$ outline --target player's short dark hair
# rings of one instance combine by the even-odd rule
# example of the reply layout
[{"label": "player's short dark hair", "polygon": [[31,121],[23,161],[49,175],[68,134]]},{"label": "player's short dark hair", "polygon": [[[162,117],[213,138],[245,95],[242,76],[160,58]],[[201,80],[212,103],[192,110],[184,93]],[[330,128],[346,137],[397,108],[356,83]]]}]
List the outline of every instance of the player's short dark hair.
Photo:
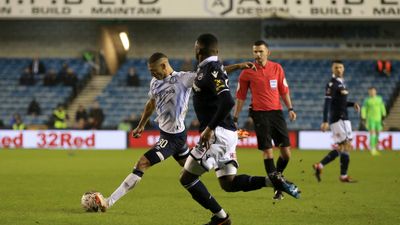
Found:
[{"label": "player's short dark hair", "polygon": [[368,89],[368,90],[375,89],[376,91],[376,87],[374,86],[370,86]]},{"label": "player's short dark hair", "polygon": [[168,60],[168,58],[165,54],[160,52],[157,52],[153,54],[149,57],[148,62],[150,64],[151,64],[163,58],[167,58]]},{"label": "player's short dark hair", "polygon": [[263,40],[258,40],[254,42],[255,47],[256,46],[260,46],[263,45],[268,48],[269,48],[269,45],[267,44],[268,43]]},{"label": "player's short dark hair", "polygon": [[197,43],[201,46],[200,48],[201,54],[208,55],[212,55],[213,51],[216,51],[218,48],[218,40],[216,36],[212,34],[208,33],[204,33],[206,34],[201,34],[197,39]]},{"label": "player's short dark hair", "polygon": [[344,64],[342,60],[332,60],[332,64],[336,64],[334,63],[339,64]]}]

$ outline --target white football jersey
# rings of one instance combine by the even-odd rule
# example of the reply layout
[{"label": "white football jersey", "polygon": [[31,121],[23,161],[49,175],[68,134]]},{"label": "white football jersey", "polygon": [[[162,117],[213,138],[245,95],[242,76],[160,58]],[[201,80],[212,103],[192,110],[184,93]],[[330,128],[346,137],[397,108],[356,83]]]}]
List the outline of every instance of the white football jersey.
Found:
[{"label": "white football jersey", "polygon": [[188,104],[193,83],[196,76],[196,72],[174,72],[162,80],[158,80],[154,78],[151,80],[150,85],[149,97],[155,99],[157,116],[155,120],[158,124],[160,129],[165,132],[173,134],[183,132],[185,128],[184,120],[188,109]]}]

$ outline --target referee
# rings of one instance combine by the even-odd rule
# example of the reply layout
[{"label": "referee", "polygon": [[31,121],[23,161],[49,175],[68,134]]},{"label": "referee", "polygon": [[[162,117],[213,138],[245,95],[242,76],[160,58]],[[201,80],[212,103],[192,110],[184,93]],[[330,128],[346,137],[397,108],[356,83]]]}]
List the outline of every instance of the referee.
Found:
[{"label": "referee", "polygon": [[[287,126],[284,118],[280,101],[281,97],[289,111],[289,117],[292,122],[296,119],[296,114],[293,109],[289,92],[289,88],[285,78],[284,71],[281,65],[277,63],[268,60],[269,52],[268,45],[265,41],[259,40],[254,43],[253,48],[253,55],[255,59],[256,71],[249,69],[243,70],[239,78],[239,84],[236,96],[237,98],[234,113],[234,121],[237,123],[241,111],[245,102],[248,89],[250,89],[252,97],[249,112],[250,117],[253,119],[258,143],[258,149],[263,151],[263,155],[265,168],[268,175],[277,171],[282,173],[289,161],[291,155],[290,148],[290,143],[288,135]],[[277,161],[276,168],[274,162],[272,139],[275,146],[279,146],[281,154]],[[284,199],[281,191],[276,190],[273,199],[278,200]]]}]

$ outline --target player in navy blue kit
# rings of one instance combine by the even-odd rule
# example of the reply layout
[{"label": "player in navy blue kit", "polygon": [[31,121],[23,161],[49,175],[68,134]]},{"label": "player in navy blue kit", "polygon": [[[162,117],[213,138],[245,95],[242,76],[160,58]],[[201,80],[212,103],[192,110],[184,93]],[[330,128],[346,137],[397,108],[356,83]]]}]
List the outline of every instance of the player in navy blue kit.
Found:
[{"label": "player in navy blue kit", "polygon": [[[323,117],[323,122],[321,125],[321,129],[323,132],[327,131],[330,125],[334,142],[338,145],[337,149],[334,149],[327,154],[320,162],[313,165],[316,177],[319,182],[321,181],[321,174],[323,167],[335,159],[340,155],[340,160],[341,174],[339,178],[341,182],[355,182],[347,174],[348,167],[350,161],[349,152],[351,149],[352,131],[351,124],[348,118],[348,114],[347,107],[354,107],[355,111],[359,113],[360,107],[357,103],[348,101],[347,98],[349,92],[345,85],[344,76],[344,65],[342,61],[333,61],[332,66],[332,70],[333,74],[331,79],[326,86],[325,93],[325,99]],[[328,113],[329,115],[329,125],[328,122]]]},{"label": "player in navy blue kit", "polygon": [[236,155],[237,135],[236,128],[230,113],[235,103],[230,93],[227,74],[222,64],[218,60],[218,42],[216,37],[211,34],[203,34],[198,37],[195,45],[196,57],[199,62],[197,73],[193,86],[193,102],[195,111],[200,123],[200,142],[191,152],[184,166],[184,169],[180,179],[181,184],[188,190],[194,200],[213,213],[212,220],[206,224],[212,225],[215,224],[225,225],[232,224],[229,216],[208,191],[199,178],[203,173],[207,172],[211,169],[215,169],[220,185],[226,192],[251,191],[266,187],[274,187],[284,191],[297,198],[299,197],[299,192],[296,186],[289,182],[285,181],[281,174],[276,173],[270,178],[262,176],[236,175],[238,166]]}]

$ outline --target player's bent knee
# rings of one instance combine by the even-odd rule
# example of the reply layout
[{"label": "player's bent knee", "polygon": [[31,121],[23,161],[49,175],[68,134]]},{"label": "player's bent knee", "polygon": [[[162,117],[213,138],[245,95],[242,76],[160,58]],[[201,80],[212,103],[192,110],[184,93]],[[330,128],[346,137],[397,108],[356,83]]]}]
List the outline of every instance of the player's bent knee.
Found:
[{"label": "player's bent knee", "polygon": [[136,165],[136,169],[143,171],[150,167],[151,167],[151,163],[150,162],[145,156],[141,156],[139,160]]},{"label": "player's bent knee", "polygon": [[199,177],[197,176],[196,176],[192,174],[191,174],[185,170],[184,169],[180,176],[180,181],[181,185],[185,186],[190,183],[194,181]]}]

